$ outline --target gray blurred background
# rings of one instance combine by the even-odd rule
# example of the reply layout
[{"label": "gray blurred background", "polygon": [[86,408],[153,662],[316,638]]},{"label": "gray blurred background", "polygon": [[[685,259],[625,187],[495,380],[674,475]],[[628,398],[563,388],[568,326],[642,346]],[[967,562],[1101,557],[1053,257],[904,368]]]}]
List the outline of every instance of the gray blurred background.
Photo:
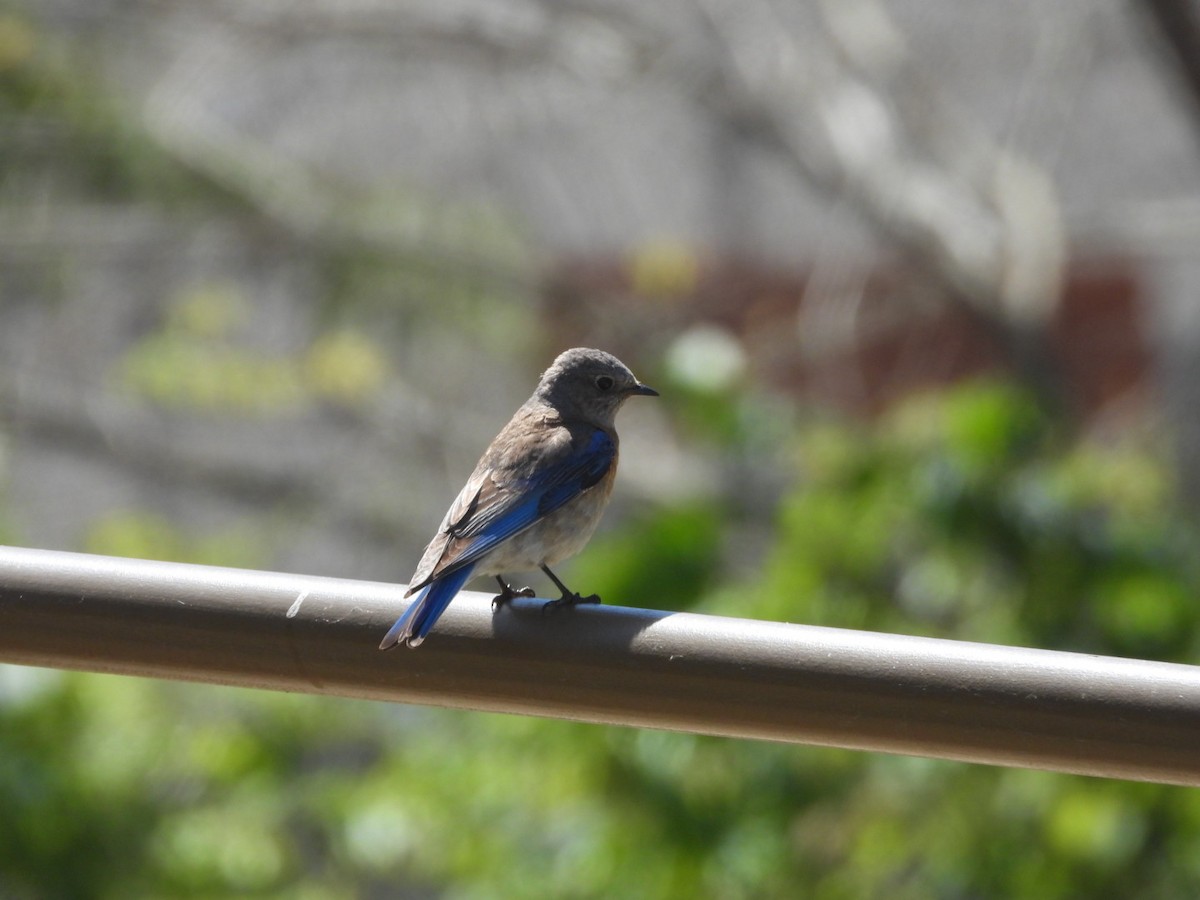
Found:
[{"label": "gray blurred background", "polygon": [[582,343],[613,350],[666,396],[624,414],[625,463],[613,520],[656,498],[725,495],[748,507],[772,494],[772,447],[748,448],[740,460],[706,452],[670,419],[671,394],[745,385],[781,423],[808,415],[875,416],[901,395],[989,370],[1009,370],[1027,383],[1072,433],[1159,435],[1172,449],[1192,498],[1199,497],[1200,181],[1191,4],[1015,0],[771,3],[485,2],[42,0],[0,6],[0,74],[7,97],[0,140],[0,407],[5,539],[26,545],[188,559],[401,581],[479,452],[559,349]]}]

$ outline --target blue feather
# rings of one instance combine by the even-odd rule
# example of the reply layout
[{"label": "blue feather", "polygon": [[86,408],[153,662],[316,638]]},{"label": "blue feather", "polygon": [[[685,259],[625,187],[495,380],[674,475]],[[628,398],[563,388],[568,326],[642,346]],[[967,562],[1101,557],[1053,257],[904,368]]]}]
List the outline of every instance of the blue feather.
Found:
[{"label": "blue feather", "polygon": [[616,445],[608,433],[598,429],[590,437],[587,444],[565,461],[537,473],[520,484],[520,491],[513,492],[516,498],[502,505],[476,510],[473,516],[452,534],[458,539],[472,538],[452,565],[437,573],[433,579],[443,578],[466,567],[471,567],[497,546],[563,506],[600,481],[608,471],[616,456]]},{"label": "blue feather", "polygon": [[427,585],[387,633],[380,645],[380,649],[387,649],[398,643],[405,643],[410,647],[416,647],[422,642],[434,624],[470,577],[474,568],[473,563],[439,578]]}]

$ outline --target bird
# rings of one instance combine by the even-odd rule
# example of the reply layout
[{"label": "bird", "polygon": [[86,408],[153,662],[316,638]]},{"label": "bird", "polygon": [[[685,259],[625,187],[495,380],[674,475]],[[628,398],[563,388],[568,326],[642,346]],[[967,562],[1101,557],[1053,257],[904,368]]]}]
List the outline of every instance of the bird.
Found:
[{"label": "bird", "polygon": [[614,418],[626,400],[634,396],[659,396],[657,391],[640,382],[623,362],[604,350],[575,348],[563,351],[543,373],[533,393],[489,445],[426,548],[409,583],[405,597],[421,592],[381,640],[381,651],[402,644],[412,649],[420,645],[456,594],[473,577],[492,575],[501,587],[492,607],[497,610],[517,597],[535,597],[532,587],[514,589],[504,578],[505,573],[541,569],[561,592],[561,597],[547,602],[544,608],[602,602],[596,594],[585,597],[571,591],[549,567],[582,551],[598,524],[612,492],[617,467],[619,442]]}]

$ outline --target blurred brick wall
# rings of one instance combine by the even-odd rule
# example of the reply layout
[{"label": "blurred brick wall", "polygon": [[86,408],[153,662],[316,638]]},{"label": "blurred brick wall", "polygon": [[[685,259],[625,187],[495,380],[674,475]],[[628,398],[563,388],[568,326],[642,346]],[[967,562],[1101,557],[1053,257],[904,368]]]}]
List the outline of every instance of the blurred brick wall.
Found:
[{"label": "blurred brick wall", "polygon": [[[598,344],[632,360],[655,360],[676,336],[699,324],[711,324],[726,330],[743,346],[753,376],[806,401],[834,406],[852,414],[872,415],[907,393],[1011,368],[1005,349],[986,329],[918,274],[900,267],[883,266],[860,272],[821,273],[767,268],[741,259],[679,258],[672,264],[675,275],[652,280],[641,276],[638,259],[602,258],[564,260],[548,272],[543,290],[547,324],[555,346]],[[1089,419],[1119,404],[1142,405],[1152,372],[1144,310],[1146,301],[1136,265],[1120,258],[1076,258],[1066,274],[1063,295],[1050,323],[1048,342],[1068,400]]]}]

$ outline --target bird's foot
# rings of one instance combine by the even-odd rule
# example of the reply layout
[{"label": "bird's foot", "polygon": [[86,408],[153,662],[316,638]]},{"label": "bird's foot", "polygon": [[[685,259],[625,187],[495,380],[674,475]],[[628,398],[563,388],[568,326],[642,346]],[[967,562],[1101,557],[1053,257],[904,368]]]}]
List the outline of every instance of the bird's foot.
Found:
[{"label": "bird's foot", "polygon": [[571,607],[579,605],[599,604],[603,603],[598,594],[589,595],[585,597],[577,593],[564,591],[563,595],[559,599],[547,601],[542,608],[543,615],[549,611],[564,607]]},{"label": "bird's foot", "polygon": [[496,610],[511,602],[514,598],[519,597],[532,598],[536,596],[534,590],[528,586],[519,589],[515,589],[497,576],[497,580],[501,587],[501,593],[495,596],[492,601],[492,609]]},{"label": "bird's foot", "polygon": [[596,593],[585,597],[575,592],[570,591],[562,581],[551,571],[547,565],[543,564],[540,568],[562,592],[561,597],[556,600],[549,601],[543,605],[542,610],[543,614],[553,609],[564,607],[571,607],[583,604],[601,604],[601,599]]}]

